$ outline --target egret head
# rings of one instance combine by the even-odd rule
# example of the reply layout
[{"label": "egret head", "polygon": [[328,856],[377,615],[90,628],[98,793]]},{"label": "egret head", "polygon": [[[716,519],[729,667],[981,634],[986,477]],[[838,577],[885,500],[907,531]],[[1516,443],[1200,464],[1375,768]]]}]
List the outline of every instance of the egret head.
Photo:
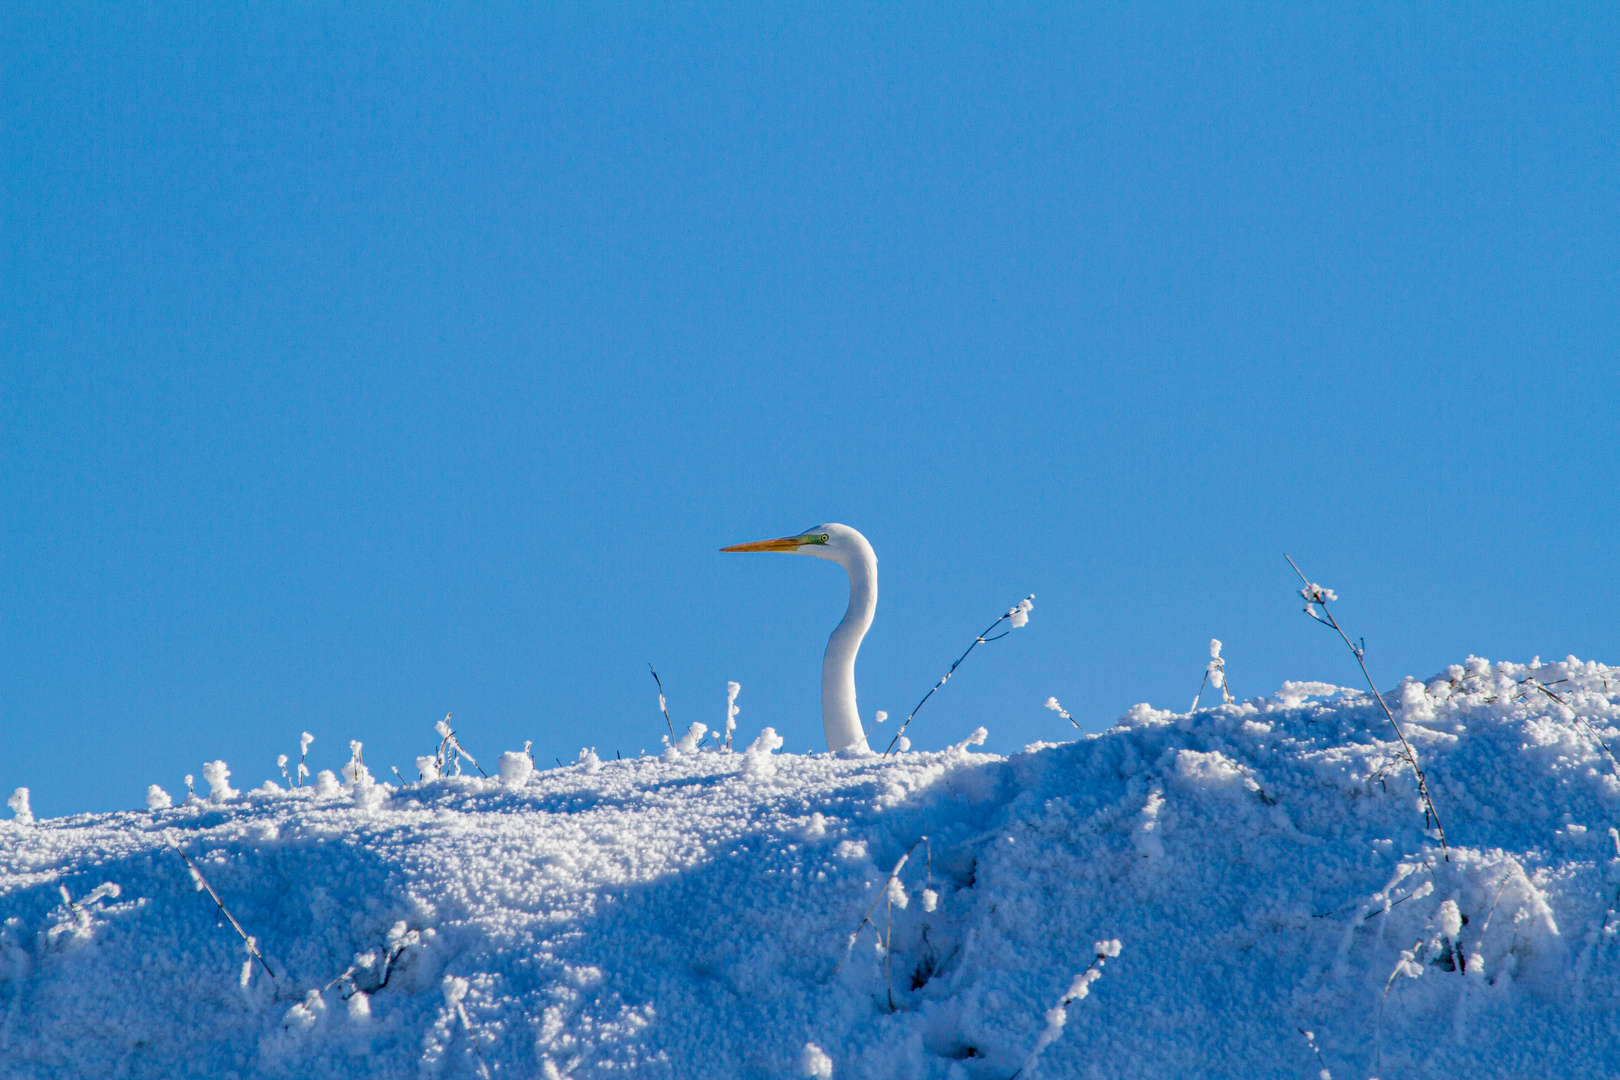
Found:
[{"label": "egret head", "polygon": [[780,552],[806,554],[847,566],[854,560],[870,559],[875,564],[875,557],[869,544],[859,532],[845,525],[833,522],[816,526],[799,534],[740,544],[722,548],[722,552]]}]

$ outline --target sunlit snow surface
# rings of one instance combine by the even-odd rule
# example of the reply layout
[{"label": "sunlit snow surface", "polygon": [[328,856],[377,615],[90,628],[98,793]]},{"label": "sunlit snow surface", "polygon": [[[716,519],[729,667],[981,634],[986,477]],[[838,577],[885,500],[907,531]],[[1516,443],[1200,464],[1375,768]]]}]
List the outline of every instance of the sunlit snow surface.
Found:
[{"label": "sunlit snow surface", "polygon": [[[1428,774],[1452,850],[1445,863],[1383,714],[1369,697],[1300,683],[1278,698],[1179,714],[1137,706],[1107,733],[1002,759],[956,748],[887,760],[706,752],[534,772],[520,787],[463,776],[360,794],[248,790],[219,804],[0,824],[0,1074],[9,1077],[802,1076],[822,1052],[836,1077],[1009,1078],[1047,1028],[1047,1014],[1107,939],[1123,945],[1025,1077],[1318,1076],[1615,1076],[1620,1050],[1619,782],[1593,735],[1524,677],[1533,674],[1620,749],[1620,672],[1571,661],[1534,668],[1473,662],[1389,695]],[[908,905],[894,906],[888,964],[869,925],[833,974],[899,855],[926,833],[901,875]],[[242,974],[247,952],[165,837],[187,852],[276,972]]]}]

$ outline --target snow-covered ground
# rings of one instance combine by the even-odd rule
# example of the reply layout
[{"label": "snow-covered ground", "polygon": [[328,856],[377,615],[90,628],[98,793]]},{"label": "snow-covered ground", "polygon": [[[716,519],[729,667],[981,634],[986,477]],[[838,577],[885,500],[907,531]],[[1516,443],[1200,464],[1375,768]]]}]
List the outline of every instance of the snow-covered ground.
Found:
[{"label": "snow-covered ground", "polygon": [[[510,755],[506,782],[461,776],[396,786],[328,782],[293,792],[271,786],[149,811],[0,824],[0,1068],[4,1077],[519,1076],[988,1078],[1031,1077],[1611,1077],[1620,1072],[1620,777],[1598,740],[1620,741],[1620,671],[1574,660],[1531,667],[1471,660],[1426,683],[1408,681],[1388,696],[1422,762],[1451,847],[1446,859],[1387,720],[1371,697],[1318,684],[1290,684],[1276,697],[1179,714],[1137,705],[1108,732],[1001,758],[962,746],[883,759],[707,750],[533,772]],[[274,975],[255,962],[178,852],[183,851],[257,946]]]}]

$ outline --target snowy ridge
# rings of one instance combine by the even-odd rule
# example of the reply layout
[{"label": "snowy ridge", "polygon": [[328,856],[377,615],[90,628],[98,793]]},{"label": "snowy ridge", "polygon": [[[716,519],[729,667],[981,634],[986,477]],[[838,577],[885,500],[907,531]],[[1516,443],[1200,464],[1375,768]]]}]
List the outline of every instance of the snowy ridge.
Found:
[{"label": "snowy ridge", "polygon": [[[780,755],[765,735],[748,752],[701,751],[540,771],[386,786],[351,768],[348,783],[241,791],[158,810],[0,824],[0,1069],[6,1077],[129,1076],[619,1076],[955,1078],[1257,1076],[1609,1076],[1620,1057],[1620,772],[1596,739],[1620,744],[1620,672],[1574,660],[1531,667],[1472,659],[1425,683],[1408,680],[1388,696],[1423,764],[1451,846],[1446,862],[1384,714],[1369,696],[1316,683],[1288,684],[1279,696],[1180,714],[1137,705],[1108,732],[1001,758],[959,746],[883,759]],[[252,959],[169,841],[180,847],[262,951],[274,978]],[[892,947],[886,957],[871,926],[850,939],[867,910]],[[894,881],[890,870],[926,834]]]}]

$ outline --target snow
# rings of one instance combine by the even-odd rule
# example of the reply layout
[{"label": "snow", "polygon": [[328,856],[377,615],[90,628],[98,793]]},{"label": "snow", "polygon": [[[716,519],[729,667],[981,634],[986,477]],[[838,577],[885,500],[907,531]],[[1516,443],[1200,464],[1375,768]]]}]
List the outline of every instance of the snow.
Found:
[{"label": "snow", "polygon": [[665,751],[665,760],[675,760],[669,755],[691,755],[696,753],[700,744],[708,730],[707,725],[697,722],[693,722],[685,733],[670,750]]},{"label": "snow", "polygon": [[19,787],[8,797],[7,805],[13,811],[14,821],[21,825],[28,825],[33,823],[34,819],[30,805],[30,790],[26,787]]},{"label": "snow", "polygon": [[217,760],[203,764],[203,773],[205,781],[209,784],[210,792],[208,797],[210,802],[219,803],[236,797],[239,793],[229,785],[230,771],[224,761]]},{"label": "snow", "polygon": [[740,692],[740,684],[730,680],[727,684],[727,710],[724,745],[727,750],[731,748],[732,738],[737,726],[736,719],[740,712],[740,708],[736,704],[736,700]]},{"label": "snow", "polygon": [[830,1080],[833,1075],[833,1064],[831,1059],[815,1042],[806,1042],[801,1055],[801,1075],[812,1080]]},{"label": "snow", "polygon": [[1079,724],[1054,696],[1049,696],[1044,703],[1044,707],[1055,712],[1074,727],[1079,728]]},{"label": "snow", "polygon": [[535,770],[534,762],[528,752],[515,752],[509,751],[502,753],[498,761],[498,769],[501,783],[509,787],[520,787],[527,784]]},{"label": "snow", "polygon": [[[1371,695],[1300,681],[1273,696],[1183,713],[1137,705],[1105,732],[1004,757],[983,753],[981,732],[919,731],[947,749],[862,757],[785,754],[768,728],[741,754],[693,744],[666,759],[598,760],[494,779],[455,774],[399,785],[376,782],[354,749],[340,776],[323,768],[314,786],[231,789],[225,763],[205,766],[211,797],[124,813],[0,821],[0,1056],[6,1077],[827,1077],[908,1080],[1003,1080],[1020,1077],[1611,1076],[1620,1049],[1620,768],[1598,742],[1620,740],[1620,671],[1574,659],[1532,666],[1473,659],[1391,692],[1446,826],[1449,852],[1431,830],[1391,727]],[[839,965],[865,914],[882,901],[866,933]]]},{"label": "snow", "polygon": [[1067,1021],[1068,1006],[1089,996],[1091,984],[1100,978],[1107,959],[1119,956],[1122,950],[1122,943],[1116,940],[1094,942],[1093,948],[1094,956],[1092,962],[1076,976],[1060,1001],[1046,1013],[1046,1027],[1036,1041],[1018,1074],[1031,1077],[1037,1074],[1038,1061],[1045,1049],[1060,1037]]},{"label": "snow", "polygon": [[[770,727],[766,727],[744,752],[744,775],[752,779],[761,780],[774,776],[776,772],[776,765],[772,755],[784,745],[784,740]],[[819,814],[814,816],[810,827],[824,834],[826,821]]]}]

